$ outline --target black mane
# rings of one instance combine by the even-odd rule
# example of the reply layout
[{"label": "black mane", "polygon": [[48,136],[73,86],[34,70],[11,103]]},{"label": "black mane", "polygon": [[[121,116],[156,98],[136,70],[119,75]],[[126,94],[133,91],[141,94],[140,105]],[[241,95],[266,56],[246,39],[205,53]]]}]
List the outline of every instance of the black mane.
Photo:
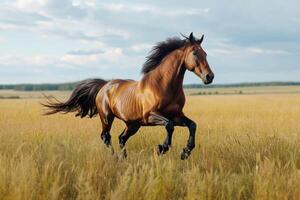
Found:
[{"label": "black mane", "polygon": [[178,37],[172,37],[174,38],[169,38],[165,41],[157,43],[152,49],[150,52],[150,54],[146,57],[146,61],[143,65],[141,72],[144,74],[145,74],[151,71],[157,67],[166,55],[167,55],[176,49],[180,48],[185,45],[188,41],[187,39],[181,39]]}]

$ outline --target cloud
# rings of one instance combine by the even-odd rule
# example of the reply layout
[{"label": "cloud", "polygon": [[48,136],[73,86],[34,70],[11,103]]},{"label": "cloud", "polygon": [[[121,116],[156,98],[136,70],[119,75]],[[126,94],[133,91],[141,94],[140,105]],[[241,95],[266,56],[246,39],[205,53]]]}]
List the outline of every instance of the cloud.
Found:
[{"label": "cloud", "polygon": [[[149,25],[158,19],[163,20],[167,20],[165,18],[200,16],[206,15],[211,10],[208,8],[203,8],[181,9],[183,8],[170,9],[149,4],[111,3],[104,3],[101,1],[91,0],[87,1],[79,0],[28,0],[18,0],[16,1],[5,1],[0,8],[0,29],[4,30],[6,29],[23,31],[27,31],[46,36],[52,35],[60,37],[64,37],[73,40],[107,41],[109,40],[118,42],[123,39],[127,40],[131,38],[133,34],[139,34],[133,32],[134,27],[125,25],[127,23],[127,15],[132,16],[137,24],[136,28],[142,25],[141,29],[147,27],[147,24],[139,18],[144,18],[145,14],[153,19],[149,20]],[[117,22],[118,23],[111,23],[110,20]],[[124,24],[119,24],[124,20]]]},{"label": "cloud", "polygon": [[262,54],[269,55],[273,55],[275,56],[281,54],[290,54],[289,50],[287,50],[283,48],[279,49],[275,48],[270,48],[255,46],[248,46],[236,44],[231,44],[230,42],[226,42],[222,41],[224,42],[219,42],[212,45],[209,49],[209,54],[215,56],[223,56],[221,55],[227,56],[242,57],[240,58],[251,57],[258,55],[264,55]]},{"label": "cloud", "polygon": [[123,12],[128,13],[132,12],[141,13],[147,13],[166,17],[170,17],[191,16],[202,16],[208,13],[210,10],[209,8],[205,8],[201,9],[202,8],[182,9],[171,9],[173,10],[164,9],[152,5],[142,4],[132,4],[112,3],[104,3],[100,5],[106,10],[113,12]]},{"label": "cloud", "polygon": [[76,65],[86,65],[98,63],[106,63],[108,62],[113,63],[117,63],[121,61],[119,60],[123,60],[127,58],[126,57],[123,52],[124,51],[120,48],[115,48],[104,51],[96,51],[98,52],[92,50],[88,52],[89,51],[78,51],[74,55],[74,52],[70,54],[70,53],[65,55],[61,57],[61,61],[62,61],[69,64]]},{"label": "cloud", "polygon": [[47,36],[52,35],[68,38],[72,40],[94,40],[92,41],[100,40],[104,37],[109,36],[115,36],[127,39],[130,35],[129,32],[109,25],[101,24],[97,23],[97,19],[90,19],[87,14],[93,12],[93,10],[89,10],[85,8],[82,8],[76,4],[76,1],[72,2],[64,0],[50,0],[52,1],[40,0],[36,1],[32,0],[20,0],[6,3],[0,8],[0,29],[4,30],[8,29],[13,30],[23,30]]},{"label": "cloud", "polygon": [[[230,2],[222,5],[216,0],[201,2],[192,0],[187,3],[181,0],[175,3],[171,0],[159,1],[145,1],[133,0],[129,2],[122,0],[114,1],[84,0],[4,0],[0,4],[0,80],[28,80],[43,81],[64,79],[62,75],[71,74],[68,79],[81,79],[99,72],[105,78],[117,77],[132,78],[139,78],[139,72],[145,57],[155,43],[163,40],[168,37],[179,36],[179,33],[188,34],[193,31],[199,37],[203,32],[206,36],[202,46],[207,52],[209,62],[216,72],[216,82],[227,81],[226,74],[239,74],[238,79],[245,81],[252,81],[253,76],[246,76],[247,72],[254,74],[258,71],[272,74],[277,73],[276,78],[281,76],[282,65],[292,73],[300,75],[297,70],[300,51],[299,29],[295,28],[300,26],[299,14],[298,10],[300,3],[295,0],[291,0],[289,3],[269,0],[265,1],[254,0],[247,3],[240,1]],[[186,82],[193,82],[198,80],[188,76]],[[47,77],[39,79],[35,78],[36,74]]]},{"label": "cloud", "polygon": [[284,50],[280,49],[267,49],[255,47],[251,47],[246,49],[251,53],[260,54],[274,54],[272,55],[281,54],[287,54],[288,52]]},{"label": "cloud", "polygon": [[47,5],[48,1],[49,0],[18,0],[16,1],[11,3],[10,5],[14,8],[28,12],[39,12],[41,9],[42,8]]},{"label": "cloud", "polygon": [[[6,66],[21,66],[33,68],[38,68],[59,67],[63,68],[65,67],[69,68],[70,67],[89,67],[89,65],[95,66],[106,68],[110,65],[115,64],[123,64],[122,67],[127,67],[129,63],[125,63],[131,59],[126,56],[121,48],[112,48],[105,50],[75,50],[63,55],[46,55],[40,54],[29,56],[17,56],[9,54],[3,55],[0,56],[0,61],[1,65]],[[109,64],[106,66],[102,65],[104,64]]]},{"label": "cloud", "polygon": [[81,50],[80,49],[78,50],[74,50],[67,53],[70,55],[92,55],[105,53],[103,52],[105,51],[98,49],[82,50]]},{"label": "cloud", "polygon": [[56,64],[57,57],[48,55],[34,55],[29,57],[27,56],[19,56],[8,54],[4,55],[1,55],[0,57],[0,61],[1,65],[8,66],[27,66],[31,68],[41,68],[49,66]]},{"label": "cloud", "polygon": [[85,50],[81,49],[72,51],[63,55],[56,55],[38,54],[30,56],[19,56],[8,54],[4,55],[0,55],[0,83],[21,83],[28,82],[32,83],[41,82],[57,82],[76,81],[91,77],[99,77],[109,79],[116,78],[121,76],[124,78],[132,78],[132,72],[138,73],[139,71],[137,63],[141,62],[141,57],[132,57],[125,54],[121,48],[109,48],[105,50]]},{"label": "cloud", "polygon": [[15,10],[16,10],[29,13],[36,13],[49,17],[66,17],[74,19],[85,17],[87,13],[86,10],[79,7],[71,0],[17,0],[15,1],[7,1],[5,5]]},{"label": "cloud", "polygon": [[96,6],[97,0],[73,0],[72,3],[73,6],[77,6],[83,8],[94,8]]},{"label": "cloud", "polygon": [[26,28],[30,28],[37,25],[38,22],[47,21],[51,19],[41,14],[30,12],[26,12],[22,10],[21,10],[16,11],[13,7],[7,7],[3,6],[5,7],[0,7],[0,27],[5,30],[4,28],[13,29],[22,28],[22,29]]},{"label": "cloud", "polygon": [[140,44],[135,44],[130,47],[130,51],[131,50],[135,52],[139,52],[150,51],[153,45],[154,44],[142,43],[138,43]]}]

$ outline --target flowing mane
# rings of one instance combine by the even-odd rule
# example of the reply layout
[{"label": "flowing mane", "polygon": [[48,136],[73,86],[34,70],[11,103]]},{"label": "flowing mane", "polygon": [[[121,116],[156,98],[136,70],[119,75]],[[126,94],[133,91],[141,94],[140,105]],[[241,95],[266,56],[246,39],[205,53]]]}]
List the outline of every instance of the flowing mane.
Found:
[{"label": "flowing mane", "polygon": [[163,59],[163,58],[176,49],[180,48],[186,44],[188,40],[184,39],[180,39],[179,37],[172,37],[174,38],[169,38],[166,40],[158,43],[154,46],[150,52],[150,53],[146,58],[146,60],[144,64],[143,65],[141,72],[144,74],[145,74],[155,69],[160,63]]}]

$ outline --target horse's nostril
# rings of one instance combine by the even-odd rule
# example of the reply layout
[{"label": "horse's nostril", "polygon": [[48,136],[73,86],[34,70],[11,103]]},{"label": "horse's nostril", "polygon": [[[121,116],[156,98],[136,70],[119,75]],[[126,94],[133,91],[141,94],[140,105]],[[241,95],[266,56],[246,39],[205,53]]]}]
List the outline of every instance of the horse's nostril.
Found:
[{"label": "horse's nostril", "polygon": [[206,80],[210,82],[211,81],[213,80],[214,76],[214,74],[207,74],[206,76]]},{"label": "horse's nostril", "polygon": [[206,76],[206,80],[209,81],[211,80],[211,78],[210,74],[207,74]]}]

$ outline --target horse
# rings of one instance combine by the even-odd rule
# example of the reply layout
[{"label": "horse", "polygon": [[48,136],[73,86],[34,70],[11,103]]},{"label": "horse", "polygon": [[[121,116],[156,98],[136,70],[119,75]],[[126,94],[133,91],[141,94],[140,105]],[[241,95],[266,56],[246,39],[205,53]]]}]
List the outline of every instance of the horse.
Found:
[{"label": "horse", "polygon": [[196,123],[183,113],[183,108],[185,104],[185,96],[183,88],[183,83],[185,72],[188,71],[192,72],[202,79],[204,84],[211,84],[214,78],[214,75],[206,59],[207,55],[201,46],[203,41],[204,35],[199,39],[195,37],[190,33],[188,37],[183,35],[183,39],[176,37],[168,38],[164,41],[157,43],[152,49],[146,59],[141,71],[143,75],[140,81],[120,79],[115,79],[108,81],[101,79],[90,79],[80,82],[75,88],[68,100],[64,102],[48,98],[47,102],[42,104],[48,108],[47,114],[76,112],[76,116],[84,117],[88,116],[91,118],[98,114],[100,118],[102,126],[101,138],[106,146],[112,148],[110,131],[115,118],[122,120],[127,126],[119,136],[119,147],[126,152],[125,145],[129,138],[135,134],[142,126],[164,126],[166,130],[166,138],[162,144],[158,144],[157,149],[158,156],[164,154],[171,148],[172,141],[172,137],[175,126],[183,126],[188,128],[189,132],[189,136],[186,147],[182,151],[180,155],[182,160],[187,159],[190,155],[195,146]]}]

